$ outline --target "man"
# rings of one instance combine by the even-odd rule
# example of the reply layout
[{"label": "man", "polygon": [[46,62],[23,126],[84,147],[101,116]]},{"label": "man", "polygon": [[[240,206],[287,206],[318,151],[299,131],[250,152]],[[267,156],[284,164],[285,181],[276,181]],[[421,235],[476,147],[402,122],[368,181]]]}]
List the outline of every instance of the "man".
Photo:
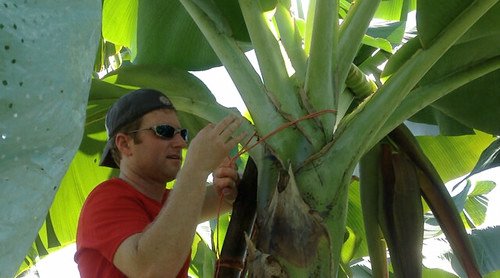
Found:
[{"label": "man", "polygon": [[[121,169],[118,177],[101,183],[89,195],[82,209],[77,232],[77,250],[75,257],[82,277],[187,277],[191,247],[197,224],[215,216],[220,205],[222,211],[228,211],[236,195],[235,183],[238,176],[234,166],[227,161],[229,153],[245,135],[234,135],[242,120],[229,116],[217,124],[210,124],[199,132],[189,145],[185,161],[181,169],[182,149],[187,147],[187,130],[182,129],[173,106],[166,96],[157,91],[149,89],[139,89],[122,97],[111,107],[106,116],[106,128],[109,138],[103,153],[100,165]],[[213,171],[215,184],[206,187],[206,179]],[[176,183],[172,190],[165,189],[165,184],[176,179]],[[220,202],[221,193],[225,201]]]}]

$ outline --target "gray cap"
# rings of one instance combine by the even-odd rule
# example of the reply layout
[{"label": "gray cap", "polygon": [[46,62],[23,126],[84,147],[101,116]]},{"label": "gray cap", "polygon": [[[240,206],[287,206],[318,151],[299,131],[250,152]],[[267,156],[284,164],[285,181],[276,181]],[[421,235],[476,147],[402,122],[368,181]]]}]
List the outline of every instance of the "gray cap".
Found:
[{"label": "gray cap", "polygon": [[153,89],[138,89],[127,94],[119,98],[111,107],[106,114],[105,123],[108,139],[101,158],[99,166],[105,166],[113,168],[119,168],[112,157],[111,151],[112,143],[117,132],[124,126],[129,123],[130,123],[151,111],[159,109],[175,109],[169,99],[162,93]]}]

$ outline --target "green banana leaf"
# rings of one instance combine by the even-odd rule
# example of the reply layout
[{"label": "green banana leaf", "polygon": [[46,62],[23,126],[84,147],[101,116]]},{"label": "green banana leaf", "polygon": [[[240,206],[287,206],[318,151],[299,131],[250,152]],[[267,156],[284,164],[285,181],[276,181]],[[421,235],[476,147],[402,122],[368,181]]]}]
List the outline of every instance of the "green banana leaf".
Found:
[{"label": "green banana leaf", "polygon": [[195,277],[205,278],[206,277],[213,277],[215,261],[216,259],[215,254],[211,248],[204,241],[202,237],[197,233],[193,242],[192,253],[192,259],[189,272]]},{"label": "green banana leaf", "polygon": [[488,169],[500,166],[500,156],[497,155],[500,153],[500,139],[497,138],[491,145],[482,152],[477,163],[474,167],[472,171],[464,178],[464,180],[473,175],[481,172]]},{"label": "green banana leaf", "polygon": [[[498,226],[479,229],[473,229],[469,237],[475,252],[476,256],[482,275],[498,275],[498,271],[500,270],[500,260],[497,259],[500,257],[500,251],[498,237],[500,237],[500,227]],[[424,259],[424,266],[431,268],[438,268],[445,269],[456,277],[466,277],[465,273],[464,273],[450,249],[446,238],[439,237],[425,241],[424,254],[428,259]]]},{"label": "green banana leaf", "polygon": [[[432,236],[424,240],[424,248],[423,252],[424,256],[422,277],[427,277],[431,278],[438,277],[466,277],[450,248],[448,241],[443,237],[436,233],[432,233]],[[497,277],[500,266],[499,262],[498,241],[497,239],[500,235],[500,226],[496,226],[486,228],[472,229],[471,233],[469,237],[476,254],[481,272],[486,277]],[[471,193],[467,195],[467,192],[461,191],[454,199],[458,206],[466,207],[464,211],[467,211],[467,205],[475,206],[472,201],[479,196],[483,197],[491,191],[492,187],[491,182],[479,182]],[[354,277],[373,277],[371,274],[371,266],[366,256],[353,260],[350,266]],[[426,221],[426,228],[429,228],[429,218]],[[462,198],[458,195],[466,194],[466,198]],[[484,217],[484,211],[478,214]]]},{"label": "green banana leaf", "polygon": [[471,228],[475,228],[483,224],[485,220],[488,207],[489,199],[485,195],[491,192],[496,186],[495,182],[491,181],[481,181],[477,182],[473,190],[467,197],[466,201],[464,205],[464,210],[462,214],[462,218],[465,218],[464,223]]},{"label": "green banana leaf", "polygon": [[[118,45],[125,46],[130,49],[132,59],[135,64],[153,64],[168,65],[188,70],[201,70],[220,65],[221,63],[193,21],[179,1],[168,1],[146,2],[134,0],[110,0],[104,1],[103,12],[103,35],[106,40]],[[217,0],[214,2],[220,10],[211,11],[214,19],[225,18],[217,22],[220,31],[229,34],[242,43],[242,47],[248,49],[249,39],[237,1]],[[205,7],[204,1],[197,1],[198,5]]]},{"label": "green banana leaf", "polygon": [[383,19],[389,21],[397,21],[406,19],[407,13],[416,9],[416,0],[391,0],[389,1],[382,1],[379,6],[374,16],[376,18]]},{"label": "green banana leaf", "polygon": [[454,179],[459,178],[469,173],[474,168],[482,153],[495,139],[492,135],[480,132],[472,135],[452,136],[418,136],[417,139],[424,152],[429,158],[445,183]]},{"label": "green banana leaf", "polygon": [[[0,174],[1,179],[0,194],[2,200],[0,204],[0,243],[0,277],[12,277],[20,266],[46,217],[55,195],[81,140],[90,80],[100,31],[100,1],[93,0],[77,1],[49,1],[29,2],[11,1],[2,3],[0,10]],[[52,223],[60,220],[51,217]],[[37,255],[32,253],[31,260]]]},{"label": "green banana leaf", "polygon": [[[488,209],[489,200],[491,195],[487,196],[496,186],[496,182],[487,180],[474,182],[474,187],[470,179],[467,181],[463,187],[456,187],[453,191],[452,186],[448,187],[454,203],[459,212],[465,227],[468,229],[473,229],[484,224]],[[425,224],[425,238],[429,238],[438,236],[442,234],[442,232],[436,218],[430,213],[430,209],[426,208],[427,213],[424,214]]]},{"label": "green banana leaf", "polygon": [[[500,70],[496,70],[457,89],[452,93],[440,99],[414,116],[412,120],[418,122],[439,125],[443,135],[457,135],[473,133],[473,128],[492,134],[500,134],[500,127],[496,122],[500,115],[498,107],[500,100]],[[500,29],[491,27],[500,25],[500,19],[497,15],[500,11],[500,4],[496,4],[444,55],[422,79],[417,86],[428,86],[462,72],[467,72],[467,69],[489,60],[497,59],[500,55]],[[470,1],[457,1],[457,5],[451,6],[446,3],[437,3],[433,1],[422,1],[423,6],[417,17],[417,23],[419,30],[419,35],[399,50],[390,60],[384,70],[384,76],[388,76],[397,70],[412,55],[420,49],[425,49],[426,45],[430,43],[446,23],[458,13],[463,12],[461,7]]]}]

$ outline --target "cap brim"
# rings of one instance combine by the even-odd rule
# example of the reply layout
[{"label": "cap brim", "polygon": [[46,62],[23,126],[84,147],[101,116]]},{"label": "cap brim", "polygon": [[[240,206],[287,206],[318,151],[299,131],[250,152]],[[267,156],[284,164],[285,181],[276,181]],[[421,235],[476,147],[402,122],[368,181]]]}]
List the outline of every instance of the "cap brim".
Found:
[{"label": "cap brim", "polygon": [[103,151],[99,165],[102,166],[119,169],[118,165],[115,162],[112,156],[111,151],[111,144],[112,146],[111,140],[108,140]]}]

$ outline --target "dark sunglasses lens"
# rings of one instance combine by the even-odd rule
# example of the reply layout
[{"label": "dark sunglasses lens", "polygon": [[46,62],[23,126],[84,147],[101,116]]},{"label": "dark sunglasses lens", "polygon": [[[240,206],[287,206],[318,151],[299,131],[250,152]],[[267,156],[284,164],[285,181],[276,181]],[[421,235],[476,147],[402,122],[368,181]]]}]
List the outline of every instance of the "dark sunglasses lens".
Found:
[{"label": "dark sunglasses lens", "polygon": [[188,130],[186,129],[181,129],[180,132],[181,136],[184,140],[185,141],[187,142],[188,140]]},{"label": "dark sunglasses lens", "polygon": [[[169,139],[173,138],[176,133],[176,129],[174,127],[167,125],[160,125],[155,127],[155,132],[160,136],[164,138]],[[188,137],[188,133],[187,129],[180,129],[179,132],[182,138],[187,142]]]},{"label": "dark sunglasses lens", "polygon": [[173,137],[175,133],[175,128],[172,127],[168,125],[160,125],[155,127],[155,132],[160,136],[169,139]]}]

